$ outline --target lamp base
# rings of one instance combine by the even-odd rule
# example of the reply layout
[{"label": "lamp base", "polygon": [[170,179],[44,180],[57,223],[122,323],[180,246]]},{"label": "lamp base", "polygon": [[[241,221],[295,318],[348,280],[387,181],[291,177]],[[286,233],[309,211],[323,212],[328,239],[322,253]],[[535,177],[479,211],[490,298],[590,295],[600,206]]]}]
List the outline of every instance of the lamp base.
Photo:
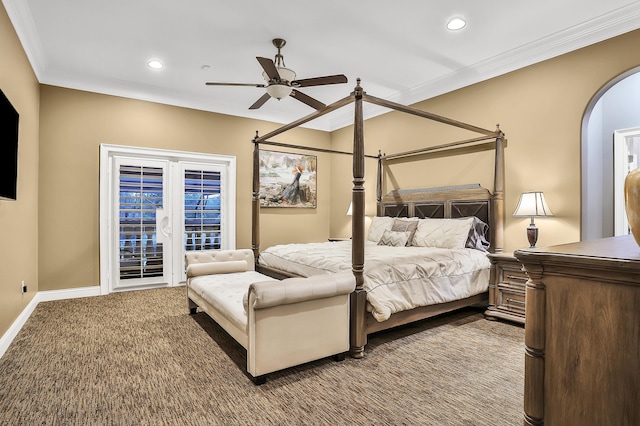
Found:
[{"label": "lamp base", "polygon": [[528,242],[530,243],[530,247],[528,248],[535,248],[538,237],[538,229],[534,223],[531,223],[527,228],[527,234]]}]

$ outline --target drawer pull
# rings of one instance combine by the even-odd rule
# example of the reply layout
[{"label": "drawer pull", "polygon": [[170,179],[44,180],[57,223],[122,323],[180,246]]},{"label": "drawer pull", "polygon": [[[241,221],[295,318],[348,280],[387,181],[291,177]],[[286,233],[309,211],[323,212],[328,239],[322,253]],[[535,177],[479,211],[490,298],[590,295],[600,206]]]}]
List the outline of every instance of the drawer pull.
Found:
[{"label": "drawer pull", "polygon": [[509,303],[513,303],[523,305],[525,305],[525,302],[523,301],[518,300],[510,298],[506,298],[506,301]]}]

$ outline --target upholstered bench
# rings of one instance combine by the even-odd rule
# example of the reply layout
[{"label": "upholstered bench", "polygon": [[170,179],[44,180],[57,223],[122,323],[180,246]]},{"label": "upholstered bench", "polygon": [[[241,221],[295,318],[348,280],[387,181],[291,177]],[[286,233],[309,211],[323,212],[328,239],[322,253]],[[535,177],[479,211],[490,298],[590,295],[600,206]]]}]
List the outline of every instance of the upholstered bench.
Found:
[{"label": "upholstered bench", "polygon": [[194,315],[198,308],[213,319],[247,350],[247,372],[256,384],[265,383],[266,374],[329,356],[344,360],[344,354],[349,348],[349,297],[355,287],[355,279],[352,273],[313,276],[308,278],[291,278],[280,281],[256,272],[252,249],[218,250],[187,252],[187,295],[190,312]]}]

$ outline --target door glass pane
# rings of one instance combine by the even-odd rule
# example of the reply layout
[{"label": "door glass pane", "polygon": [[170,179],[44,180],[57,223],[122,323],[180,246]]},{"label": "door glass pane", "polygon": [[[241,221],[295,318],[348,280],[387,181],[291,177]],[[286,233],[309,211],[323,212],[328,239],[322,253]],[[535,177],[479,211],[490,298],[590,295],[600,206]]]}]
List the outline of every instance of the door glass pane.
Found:
[{"label": "door glass pane", "polygon": [[157,240],[156,225],[156,208],[163,208],[163,169],[155,167],[121,165],[119,181],[119,240],[120,280],[163,276],[163,244]]},{"label": "door glass pane", "polygon": [[184,231],[184,242],[186,251],[210,249],[220,249],[222,243],[221,222],[221,175],[220,171],[185,170],[184,181]]}]

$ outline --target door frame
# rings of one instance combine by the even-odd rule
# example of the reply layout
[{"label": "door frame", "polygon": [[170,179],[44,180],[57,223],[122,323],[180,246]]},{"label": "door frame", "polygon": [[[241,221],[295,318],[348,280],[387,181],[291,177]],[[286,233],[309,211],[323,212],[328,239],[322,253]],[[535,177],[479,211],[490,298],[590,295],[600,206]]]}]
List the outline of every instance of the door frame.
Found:
[{"label": "door frame", "polygon": [[[225,233],[223,240],[226,249],[235,249],[236,231],[236,156],[201,153],[151,148],[146,148],[107,144],[100,144],[99,216],[100,276],[100,294],[105,295],[111,293],[112,275],[112,266],[114,249],[111,235],[115,226],[113,216],[114,201],[112,196],[113,190],[113,176],[112,176],[114,157],[128,157],[140,159],[168,160],[173,163],[168,167],[175,167],[178,162],[188,162],[212,164],[224,167],[229,185],[225,186],[224,208],[227,213],[225,217]],[[178,223],[177,217],[172,223]]]},{"label": "door frame", "polygon": [[626,216],[624,196],[624,182],[628,172],[627,168],[629,163],[628,158],[629,152],[627,148],[627,138],[636,137],[640,136],[640,126],[635,128],[621,129],[615,130],[613,139],[614,145],[613,151],[614,153],[614,191],[614,236],[624,235],[628,234],[628,221]]}]

